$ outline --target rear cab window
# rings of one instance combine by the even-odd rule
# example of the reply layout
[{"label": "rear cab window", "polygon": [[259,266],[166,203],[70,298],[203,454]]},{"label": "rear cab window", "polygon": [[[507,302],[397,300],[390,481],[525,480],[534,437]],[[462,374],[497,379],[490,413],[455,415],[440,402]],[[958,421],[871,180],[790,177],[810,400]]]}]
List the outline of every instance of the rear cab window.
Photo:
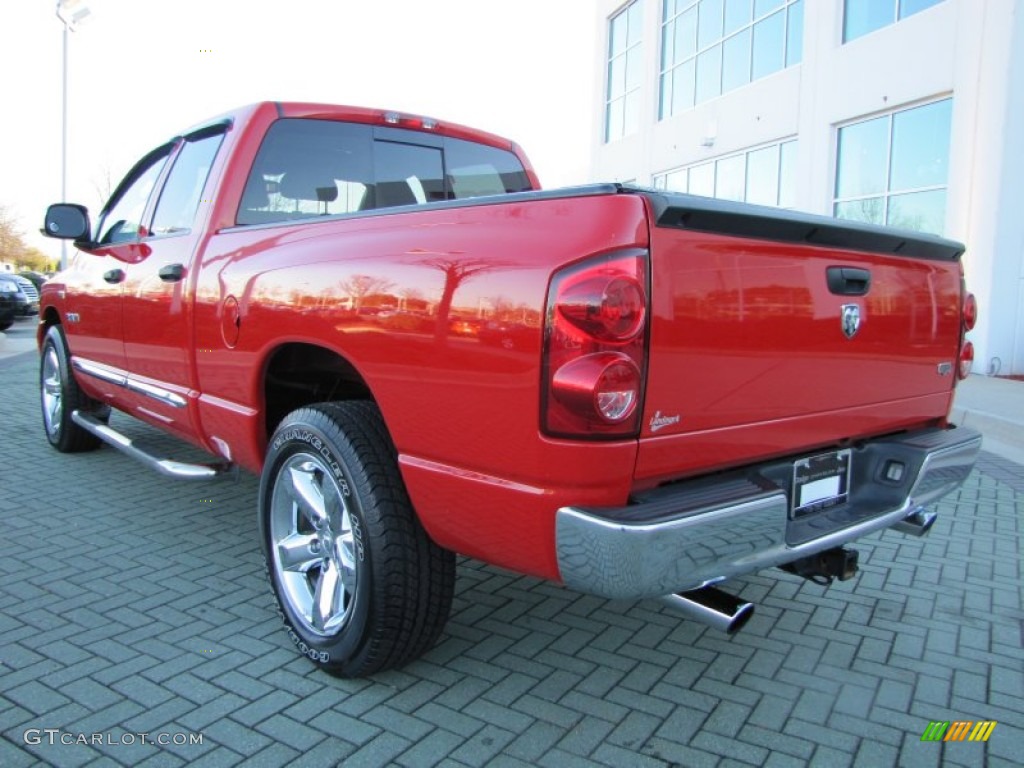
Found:
[{"label": "rear cab window", "polygon": [[527,191],[532,188],[518,157],[511,152],[459,139],[445,138],[445,152],[447,179],[451,192],[449,199],[463,199],[481,196]]},{"label": "rear cab window", "polygon": [[306,219],[380,209],[531,190],[530,181],[518,158],[510,151],[458,139],[400,129],[316,119],[286,118],[276,121],[265,136],[246,183],[236,220],[239,226]]}]

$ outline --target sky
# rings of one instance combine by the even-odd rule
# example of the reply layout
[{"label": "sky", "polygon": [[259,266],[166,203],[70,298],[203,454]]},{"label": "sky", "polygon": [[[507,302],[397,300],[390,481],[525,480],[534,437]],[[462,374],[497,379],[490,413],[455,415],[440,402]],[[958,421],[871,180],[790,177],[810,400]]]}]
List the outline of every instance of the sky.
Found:
[{"label": "sky", "polygon": [[[264,100],[309,101],[391,109],[469,125],[515,140],[525,149],[546,188],[589,182],[590,155],[594,134],[597,20],[595,0],[164,0],[84,0],[91,16],[68,39],[68,201],[86,204],[95,215],[103,197],[142,155],[187,127],[243,104]],[[0,121],[0,203],[16,216],[27,243],[56,258],[60,243],[38,235],[46,205],[61,200],[62,24],[55,14],[56,0],[4,0],[0,5],[0,67],[4,108]]]}]

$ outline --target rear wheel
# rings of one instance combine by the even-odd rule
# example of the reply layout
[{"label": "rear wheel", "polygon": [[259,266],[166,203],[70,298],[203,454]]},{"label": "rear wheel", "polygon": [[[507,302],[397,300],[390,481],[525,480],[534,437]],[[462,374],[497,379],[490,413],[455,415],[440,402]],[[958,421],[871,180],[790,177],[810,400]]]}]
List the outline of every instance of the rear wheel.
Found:
[{"label": "rear wheel", "polygon": [[431,541],[415,516],[398,470],[395,451],[377,408],[369,402],[325,403],[300,409],[287,416],[272,437],[261,480],[259,519],[267,569],[286,629],[301,653],[329,672],[348,677],[362,676],[408,663],[436,643],[450,612],[454,581],[454,555]]},{"label": "rear wheel", "polygon": [[91,450],[100,445],[100,440],[75,423],[70,416],[74,410],[86,410],[92,412],[106,412],[106,407],[89,397],[81,390],[70,369],[70,357],[61,325],[53,325],[47,331],[42,348],[40,368],[40,389],[42,414],[45,433],[50,444],[62,452],[77,452]]}]

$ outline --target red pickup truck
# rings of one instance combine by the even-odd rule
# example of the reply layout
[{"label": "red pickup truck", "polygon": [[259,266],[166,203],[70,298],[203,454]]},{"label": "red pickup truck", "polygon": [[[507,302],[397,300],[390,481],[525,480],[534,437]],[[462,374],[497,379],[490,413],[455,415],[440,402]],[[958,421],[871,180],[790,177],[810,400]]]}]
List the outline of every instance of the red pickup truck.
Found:
[{"label": "red pickup truck", "polygon": [[[958,487],[973,467],[981,436],[948,423],[955,381],[970,368],[976,304],[963,285],[960,244],[939,238],[768,208],[609,184],[542,192],[524,153],[510,141],[456,125],[391,112],[301,103],[258,103],[177,135],[141,159],[91,226],[85,207],[58,203],[47,211],[45,232],[76,241],[75,262],[43,288],[38,332],[42,413],[47,439],[59,451],[87,450],[104,441],[170,476],[205,479],[240,467],[260,475],[259,534],[285,627],[302,653],[330,672],[354,677],[405,663],[432,647],[450,612],[456,552],[608,598],[662,598],[688,617],[735,632],[753,607],[713,586],[731,577],[777,565],[818,582],[853,576],[858,558],[842,545],[882,528],[923,535],[935,518],[922,507]],[[109,424],[113,407],[211,452],[209,464],[186,463],[147,453]]]}]

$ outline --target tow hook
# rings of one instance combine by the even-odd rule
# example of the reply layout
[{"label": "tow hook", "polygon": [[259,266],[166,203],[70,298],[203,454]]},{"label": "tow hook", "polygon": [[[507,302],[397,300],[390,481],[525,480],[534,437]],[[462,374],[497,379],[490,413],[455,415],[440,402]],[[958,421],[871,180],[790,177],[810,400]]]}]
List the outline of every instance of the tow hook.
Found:
[{"label": "tow hook", "polygon": [[858,571],[858,550],[837,547],[778,566],[783,570],[805,578],[819,585],[828,586],[836,577],[842,582],[851,579]]}]

